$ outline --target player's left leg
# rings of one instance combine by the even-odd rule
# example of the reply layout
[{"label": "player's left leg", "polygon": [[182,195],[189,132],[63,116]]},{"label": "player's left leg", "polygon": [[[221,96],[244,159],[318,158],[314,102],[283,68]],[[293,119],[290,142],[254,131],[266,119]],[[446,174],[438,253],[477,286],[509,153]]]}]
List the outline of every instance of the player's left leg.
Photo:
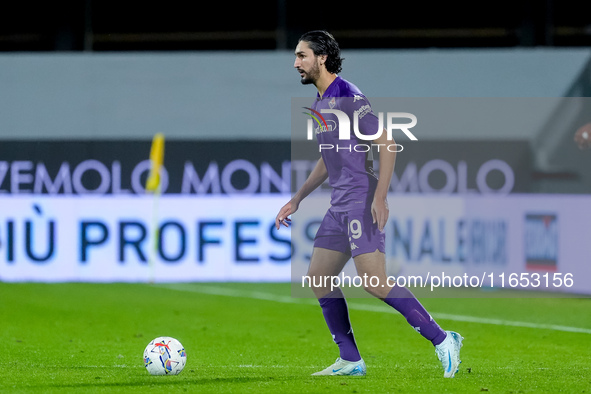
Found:
[{"label": "player's left leg", "polygon": [[452,378],[458,370],[463,337],[455,332],[443,330],[431,316],[410,290],[404,287],[395,286],[389,287],[385,270],[385,254],[377,250],[371,253],[362,254],[354,257],[358,275],[364,277],[375,277],[380,279],[373,282],[375,286],[365,286],[366,291],[379,298],[402,314],[414,329],[435,346],[435,351],[444,369],[444,377]]},{"label": "player's left leg", "polygon": [[412,327],[436,347],[436,353],[443,365],[446,377],[453,377],[460,362],[459,354],[462,338],[459,334],[444,331],[431,316],[410,290],[404,287],[400,287],[388,282],[385,267],[385,234],[378,229],[371,216],[371,212],[365,211],[350,212],[348,218],[348,226],[351,245],[351,253],[356,266],[357,272],[360,277],[374,278],[373,282],[364,283],[365,290],[374,296],[381,299],[387,304],[391,306],[403,315]]},{"label": "player's left leg", "polygon": [[354,260],[357,270],[359,276],[373,277],[379,279],[374,281],[374,287],[368,284],[364,287],[366,291],[376,297],[381,299],[387,304],[391,306],[403,315],[411,326],[424,337],[433,343],[433,345],[439,345],[446,337],[446,332],[437,324],[411,291],[404,287],[397,286],[392,283],[388,283],[385,268],[385,255],[377,249],[376,251],[355,256]]}]

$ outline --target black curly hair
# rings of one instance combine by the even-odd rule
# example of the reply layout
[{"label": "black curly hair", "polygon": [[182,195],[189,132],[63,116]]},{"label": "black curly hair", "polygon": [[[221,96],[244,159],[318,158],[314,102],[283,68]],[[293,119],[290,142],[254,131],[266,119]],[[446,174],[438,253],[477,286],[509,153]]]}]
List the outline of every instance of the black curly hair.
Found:
[{"label": "black curly hair", "polygon": [[300,37],[299,41],[306,41],[313,52],[315,56],[326,55],[327,57],[325,64],[327,71],[334,74],[341,72],[342,68],[342,62],[344,59],[340,57],[340,48],[334,37],[326,31],[322,30],[314,30],[316,31],[311,31],[304,34]]}]

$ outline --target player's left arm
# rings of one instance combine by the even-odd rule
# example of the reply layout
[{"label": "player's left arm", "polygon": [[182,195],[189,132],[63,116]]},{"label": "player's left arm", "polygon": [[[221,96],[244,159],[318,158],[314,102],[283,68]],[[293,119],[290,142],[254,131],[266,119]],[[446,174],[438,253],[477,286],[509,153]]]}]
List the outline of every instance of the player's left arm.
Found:
[{"label": "player's left arm", "polygon": [[[396,158],[396,143],[393,139],[388,140],[386,130],[383,130],[382,135],[372,142],[380,145],[379,154],[379,178],[371,207],[371,211],[374,223],[377,223],[379,230],[383,231],[389,217],[389,212],[387,196],[390,185],[391,179],[393,175]],[[391,145],[390,149],[387,148]]]}]

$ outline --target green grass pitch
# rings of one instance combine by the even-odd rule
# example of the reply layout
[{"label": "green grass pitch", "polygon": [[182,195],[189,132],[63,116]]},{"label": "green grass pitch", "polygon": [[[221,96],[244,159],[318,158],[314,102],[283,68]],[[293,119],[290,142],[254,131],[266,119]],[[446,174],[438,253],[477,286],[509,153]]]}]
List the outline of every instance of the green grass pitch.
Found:
[{"label": "green grass pitch", "polygon": [[[315,300],[291,298],[289,284],[96,284],[18,284],[0,283],[0,337],[3,343],[0,361],[0,392],[161,392],[304,393],[396,393],[403,392],[436,393],[448,392],[463,393],[591,392],[591,299],[580,298],[422,298],[422,302],[444,328],[460,332],[465,338],[460,369],[454,379],[445,379],[432,345],[415,332],[398,313],[388,311],[377,299],[350,299],[351,317],[359,347],[368,367],[367,377],[310,377],[312,373],[332,363],[338,354]],[[183,372],[176,376],[150,376],[143,366],[142,355],[147,342],[158,336],[171,336],[180,340],[186,348],[188,360]]]}]

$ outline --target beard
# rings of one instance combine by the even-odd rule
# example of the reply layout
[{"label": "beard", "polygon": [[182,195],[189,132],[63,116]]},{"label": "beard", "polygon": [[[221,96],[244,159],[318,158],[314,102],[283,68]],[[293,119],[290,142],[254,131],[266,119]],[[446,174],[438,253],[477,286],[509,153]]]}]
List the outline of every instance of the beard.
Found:
[{"label": "beard", "polygon": [[304,74],[301,78],[300,82],[304,85],[310,84],[314,84],[319,77],[320,73],[319,67],[316,63],[309,71],[304,71]]},{"label": "beard", "polygon": [[302,85],[312,84],[314,81],[312,79],[304,77],[302,77],[300,81]]}]

